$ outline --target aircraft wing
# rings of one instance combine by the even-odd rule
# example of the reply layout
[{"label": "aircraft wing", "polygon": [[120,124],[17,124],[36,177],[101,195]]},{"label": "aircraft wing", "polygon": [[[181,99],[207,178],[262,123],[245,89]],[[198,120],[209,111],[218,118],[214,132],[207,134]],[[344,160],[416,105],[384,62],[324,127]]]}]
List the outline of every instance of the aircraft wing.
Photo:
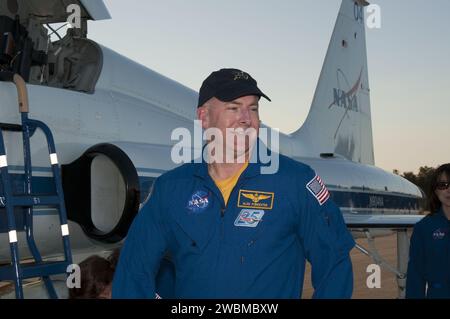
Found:
[{"label": "aircraft wing", "polygon": [[346,224],[348,228],[384,228],[388,229],[403,228],[411,228],[419,221],[424,217],[424,215],[365,215],[347,214],[343,214],[344,219]]}]

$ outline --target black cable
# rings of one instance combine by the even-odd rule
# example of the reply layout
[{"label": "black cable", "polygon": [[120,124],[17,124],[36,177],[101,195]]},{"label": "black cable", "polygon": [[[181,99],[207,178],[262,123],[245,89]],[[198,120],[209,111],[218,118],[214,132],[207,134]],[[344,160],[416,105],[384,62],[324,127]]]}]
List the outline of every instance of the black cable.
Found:
[{"label": "black cable", "polygon": [[59,39],[62,40],[61,36],[48,24],[46,24],[47,27],[52,31],[54,31],[49,35],[50,37],[53,33],[56,34]]}]

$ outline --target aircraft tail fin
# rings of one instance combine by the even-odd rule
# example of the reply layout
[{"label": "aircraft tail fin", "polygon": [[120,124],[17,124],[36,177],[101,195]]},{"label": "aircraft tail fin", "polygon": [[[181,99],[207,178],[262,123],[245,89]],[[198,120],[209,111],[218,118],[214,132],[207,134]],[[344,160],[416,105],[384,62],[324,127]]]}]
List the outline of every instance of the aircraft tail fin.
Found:
[{"label": "aircraft tail fin", "polygon": [[322,154],[338,154],[352,161],[374,165],[374,156],[372,132],[367,57],[366,48],[364,6],[369,4],[364,0],[343,0],[339,12],[322,69],[311,107],[304,125],[291,135],[296,139],[301,139],[303,143],[309,143],[308,147],[313,150],[314,156]]}]

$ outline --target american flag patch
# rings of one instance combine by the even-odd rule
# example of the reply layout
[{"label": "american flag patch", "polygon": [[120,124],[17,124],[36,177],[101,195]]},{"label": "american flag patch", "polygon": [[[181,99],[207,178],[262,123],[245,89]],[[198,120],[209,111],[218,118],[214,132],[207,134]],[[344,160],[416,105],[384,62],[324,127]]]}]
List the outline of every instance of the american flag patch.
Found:
[{"label": "american flag patch", "polygon": [[317,174],[306,186],[306,187],[318,201],[320,205],[322,205],[327,201],[330,196],[329,192],[321,179]]}]

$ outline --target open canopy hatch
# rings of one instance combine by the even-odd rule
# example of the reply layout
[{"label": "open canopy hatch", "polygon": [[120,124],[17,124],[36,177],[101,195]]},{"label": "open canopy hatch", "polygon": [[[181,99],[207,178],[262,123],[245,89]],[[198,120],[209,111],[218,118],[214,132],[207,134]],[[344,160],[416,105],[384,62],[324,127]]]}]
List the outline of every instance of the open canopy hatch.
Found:
[{"label": "open canopy hatch", "polygon": [[[7,0],[0,2],[0,71],[7,71],[20,74],[27,83],[67,89],[89,93],[93,93],[102,68],[102,51],[99,45],[87,38],[87,20],[94,20],[109,19],[110,15],[102,0]],[[66,24],[70,27],[64,37],[60,36],[50,24]],[[51,40],[52,33],[59,38],[56,42]]]},{"label": "open canopy hatch", "polygon": [[85,20],[97,20],[110,19],[111,17],[105,5],[102,0],[8,0],[0,2],[0,15],[7,16],[14,18],[18,15],[22,22],[30,17],[38,18],[41,23],[57,23],[66,22],[69,15],[72,11],[68,11],[69,6],[74,4],[80,7],[81,18]]}]

